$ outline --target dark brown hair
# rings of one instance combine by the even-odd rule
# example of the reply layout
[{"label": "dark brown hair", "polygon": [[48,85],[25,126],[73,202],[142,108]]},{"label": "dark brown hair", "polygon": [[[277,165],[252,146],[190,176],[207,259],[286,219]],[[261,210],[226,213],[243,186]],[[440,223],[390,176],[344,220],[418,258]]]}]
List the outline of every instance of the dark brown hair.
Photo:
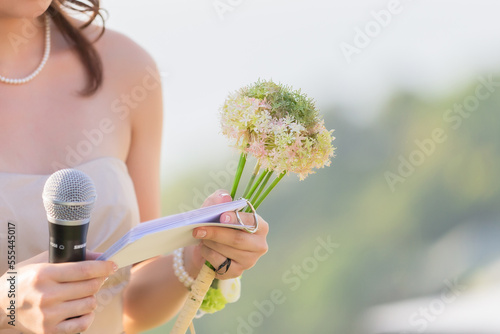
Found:
[{"label": "dark brown hair", "polygon": [[[47,11],[47,13],[68,43],[74,47],[84,67],[87,77],[87,82],[85,87],[81,92],[82,95],[89,96],[95,93],[103,83],[103,72],[101,59],[97,51],[93,45],[94,41],[90,41],[81,31],[89,26],[98,16],[102,21],[102,29],[96,40],[100,38],[104,32],[104,19],[102,15],[99,0],[53,0]],[[67,10],[73,11],[86,14],[88,17],[87,21],[79,27],[75,27],[68,17]]]}]

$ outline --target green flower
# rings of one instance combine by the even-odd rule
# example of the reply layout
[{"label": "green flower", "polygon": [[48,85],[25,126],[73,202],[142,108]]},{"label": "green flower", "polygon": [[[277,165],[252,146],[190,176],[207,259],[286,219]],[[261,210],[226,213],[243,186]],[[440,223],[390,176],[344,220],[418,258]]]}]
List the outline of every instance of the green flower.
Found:
[{"label": "green flower", "polygon": [[200,307],[200,310],[205,313],[214,313],[223,309],[227,301],[221,291],[212,287],[210,287]]},{"label": "green flower", "polygon": [[308,97],[299,90],[293,90],[292,87],[275,83],[271,81],[265,81],[258,80],[257,82],[241,89],[239,92],[240,95],[245,96],[263,101],[268,105],[271,117],[275,119],[283,119],[290,118],[308,129],[320,120],[320,116],[313,99]]}]

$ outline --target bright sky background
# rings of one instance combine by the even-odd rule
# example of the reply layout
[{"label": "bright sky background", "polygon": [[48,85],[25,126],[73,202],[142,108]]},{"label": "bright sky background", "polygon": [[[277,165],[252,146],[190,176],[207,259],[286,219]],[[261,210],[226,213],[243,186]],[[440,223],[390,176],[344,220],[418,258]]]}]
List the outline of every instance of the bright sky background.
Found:
[{"label": "bright sky background", "polygon": [[[454,0],[400,0],[396,14],[392,15],[389,23],[374,34],[370,44],[348,63],[340,48],[342,42],[353,44],[357,28],[364,30],[367,25],[376,28],[373,11],[387,10],[395,0],[341,0],[169,0],[103,0],[102,5],[110,12],[107,27],[125,33],[150,52],[157,62],[163,76],[165,105],[164,160],[165,179],[167,183],[183,171],[193,169],[201,164],[206,165],[215,159],[226,159],[231,154],[226,141],[219,133],[217,112],[227,93],[261,78],[268,78],[300,88],[310,96],[315,98],[319,107],[338,105],[349,111],[348,118],[368,126],[385,99],[396,89],[405,88],[415,90],[427,95],[436,96],[463,87],[478,76],[498,71],[500,58],[500,2],[481,0],[472,1]],[[231,6],[232,10],[225,12],[221,18],[213,5],[220,3]]]}]

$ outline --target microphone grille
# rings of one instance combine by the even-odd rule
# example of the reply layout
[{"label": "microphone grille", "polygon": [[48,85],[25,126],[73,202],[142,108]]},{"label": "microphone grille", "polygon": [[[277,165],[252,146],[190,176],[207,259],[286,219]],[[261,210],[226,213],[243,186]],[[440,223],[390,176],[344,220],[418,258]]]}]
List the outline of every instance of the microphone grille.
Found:
[{"label": "microphone grille", "polygon": [[42,195],[45,209],[49,220],[53,219],[69,221],[84,220],[89,219],[92,208],[96,198],[96,192],[94,184],[90,178],[84,173],[78,170],[72,169],[63,169],[56,172],[49,177],[45,184]]}]

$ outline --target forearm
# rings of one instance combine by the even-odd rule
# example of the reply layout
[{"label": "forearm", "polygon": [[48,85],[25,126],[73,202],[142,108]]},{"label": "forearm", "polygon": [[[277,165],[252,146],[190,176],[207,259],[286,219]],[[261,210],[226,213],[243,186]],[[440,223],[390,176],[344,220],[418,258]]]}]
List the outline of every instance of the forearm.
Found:
[{"label": "forearm", "polygon": [[[172,255],[155,258],[137,265],[132,270],[131,281],[124,293],[124,325],[127,333],[139,333],[146,330],[160,325],[173,318],[183,305],[189,291],[178,279],[173,272],[172,261]],[[198,266],[191,263],[188,264],[187,258],[191,256],[192,248],[186,248],[186,269],[194,278],[202,265]]]}]

